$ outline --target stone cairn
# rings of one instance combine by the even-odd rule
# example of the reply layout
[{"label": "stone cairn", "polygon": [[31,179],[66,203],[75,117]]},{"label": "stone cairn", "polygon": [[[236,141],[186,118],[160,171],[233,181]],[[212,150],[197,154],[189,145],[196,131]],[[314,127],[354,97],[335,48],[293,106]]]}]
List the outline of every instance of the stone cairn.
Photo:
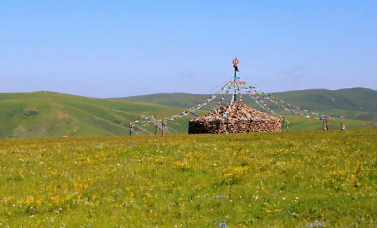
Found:
[{"label": "stone cairn", "polygon": [[[208,134],[231,133],[263,132],[272,132],[281,131],[281,122],[280,118],[272,116],[254,109],[246,104],[240,103],[233,103],[235,104],[227,105],[223,106],[217,109],[214,109],[204,116],[194,118],[189,121],[189,125],[188,134]],[[228,111],[228,115],[224,114]],[[227,119],[223,117],[227,115]]]}]

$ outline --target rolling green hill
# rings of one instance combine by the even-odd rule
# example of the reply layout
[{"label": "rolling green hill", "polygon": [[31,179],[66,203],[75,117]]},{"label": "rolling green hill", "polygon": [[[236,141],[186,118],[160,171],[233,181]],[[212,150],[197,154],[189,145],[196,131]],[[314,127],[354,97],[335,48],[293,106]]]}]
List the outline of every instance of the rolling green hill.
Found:
[{"label": "rolling green hill", "polygon": [[[306,109],[323,114],[328,114],[332,116],[343,116],[344,118],[371,121],[377,121],[377,91],[364,88],[349,88],[351,89],[328,90],[322,89],[318,89],[271,93],[271,95],[275,96],[289,103],[300,107]],[[174,107],[179,107],[186,108],[182,103],[186,103],[186,107],[191,107],[208,98],[211,95],[205,95],[178,93],[165,93],[161,94],[154,94],[148,95],[127,97],[118,99],[130,101],[151,103]],[[243,95],[243,101],[247,104],[257,108],[257,106],[247,95]],[[268,103],[272,109],[279,113],[284,113],[273,104],[268,102]],[[215,105],[219,100],[221,96],[220,94],[215,100],[210,102],[209,106]],[[231,94],[225,98],[228,103],[231,99]]]},{"label": "rolling green hill", "polygon": [[[0,93],[0,138],[28,138],[72,136],[94,136],[125,135],[129,134],[128,123],[146,115],[154,114],[157,118],[161,118],[177,114],[205,99],[209,96],[207,95],[169,94],[148,95],[123,99],[103,99],[93,98],[50,92],[35,92],[31,93]],[[348,117],[354,117],[345,121],[348,129],[363,128],[372,128],[371,124],[376,122],[376,112],[371,108],[367,109],[366,105],[376,106],[375,98],[367,93],[371,93],[376,95],[376,91],[366,91],[366,95],[352,90],[328,91],[330,93],[336,92],[340,96],[332,95],[331,99],[337,99],[337,105],[332,106],[326,102],[320,103],[314,97],[322,98],[330,95],[321,90],[307,91],[298,91],[274,94],[285,100],[298,102],[300,107],[305,97],[312,97],[307,104],[316,105],[319,110],[324,109],[330,113],[339,113]],[[321,130],[321,121],[308,119],[301,116],[294,116],[288,115],[287,117],[291,124],[290,131]],[[194,116],[188,115],[168,124],[167,133],[186,133],[189,119]],[[147,126],[135,125],[139,133],[154,133],[154,125]],[[339,123],[331,120],[330,129],[339,129]],[[353,105],[362,105],[363,109],[356,109]],[[200,115],[204,115],[205,111],[196,111]],[[249,104],[256,107],[250,100]],[[187,102],[185,107],[181,102]],[[212,103],[214,104],[219,100],[217,99]],[[370,121],[361,121],[365,119]]]},{"label": "rolling green hill", "polygon": [[[146,104],[116,100],[98,99],[70,95],[50,92],[36,92],[32,93],[24,93],[0,94],[0,138],[22,138],[37,137],[60,136],[66,135],[71,136],[91,135],[95,136],[118,135],[122,135],[129,134],[129,122],[134,121],[145,115],[151,114],[155,114],[157,118],[160,118],[176,114],[182,111],[182,109],[152,104]],[[186,116],[171,124],[167,133],[181,132],[182,130],[187,128],[189,116]],[[141,130],[152,131],[153,127],[136,126]]]}]

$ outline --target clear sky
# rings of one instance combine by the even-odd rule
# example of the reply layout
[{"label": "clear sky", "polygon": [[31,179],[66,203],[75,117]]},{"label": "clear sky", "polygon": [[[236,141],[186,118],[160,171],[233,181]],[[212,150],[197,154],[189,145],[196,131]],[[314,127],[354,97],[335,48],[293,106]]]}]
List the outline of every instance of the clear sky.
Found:
[{"label": "clear sky", "polygon": [[212,93],[233,77],[232,59],[237,56],[240,60],[240,78],[266,92],[271,92],[317,88],[335,89],[357,87],[377,88],[377,0],[253,0],[182,0],[133,0],[97,0],[0,0],[0,92],[26,92],[43,90],[95,97],[114,97],[167,92]]}]

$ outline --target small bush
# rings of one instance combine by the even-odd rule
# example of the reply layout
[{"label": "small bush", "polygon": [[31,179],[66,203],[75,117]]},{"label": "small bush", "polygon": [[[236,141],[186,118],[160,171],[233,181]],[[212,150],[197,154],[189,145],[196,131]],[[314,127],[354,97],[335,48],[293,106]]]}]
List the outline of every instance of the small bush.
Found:
[{"label": "small bush", "polygon": [[24,115],[29,116],[31,116],[38,115],[38,111],[36,110],[26,110],[24,113]]},{"label": "small bush", "polygon": [[113,120],[113,122],[117,124],[122,124],[122,121],[121,121],[117,119]]}]

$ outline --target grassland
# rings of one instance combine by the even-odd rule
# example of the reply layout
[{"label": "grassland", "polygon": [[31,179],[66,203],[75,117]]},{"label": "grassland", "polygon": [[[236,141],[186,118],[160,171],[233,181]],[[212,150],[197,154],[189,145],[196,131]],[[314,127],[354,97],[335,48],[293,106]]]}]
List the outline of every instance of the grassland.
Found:
[{"label": "grassland", "polygon": [[101,137],[88,137],[6,140],[0,141],[0,227],[188,227],[366,227],[376,227],[377,219],[377,130],[355,130],[351,131],[267,133],[224,135],[189,135]]}]

